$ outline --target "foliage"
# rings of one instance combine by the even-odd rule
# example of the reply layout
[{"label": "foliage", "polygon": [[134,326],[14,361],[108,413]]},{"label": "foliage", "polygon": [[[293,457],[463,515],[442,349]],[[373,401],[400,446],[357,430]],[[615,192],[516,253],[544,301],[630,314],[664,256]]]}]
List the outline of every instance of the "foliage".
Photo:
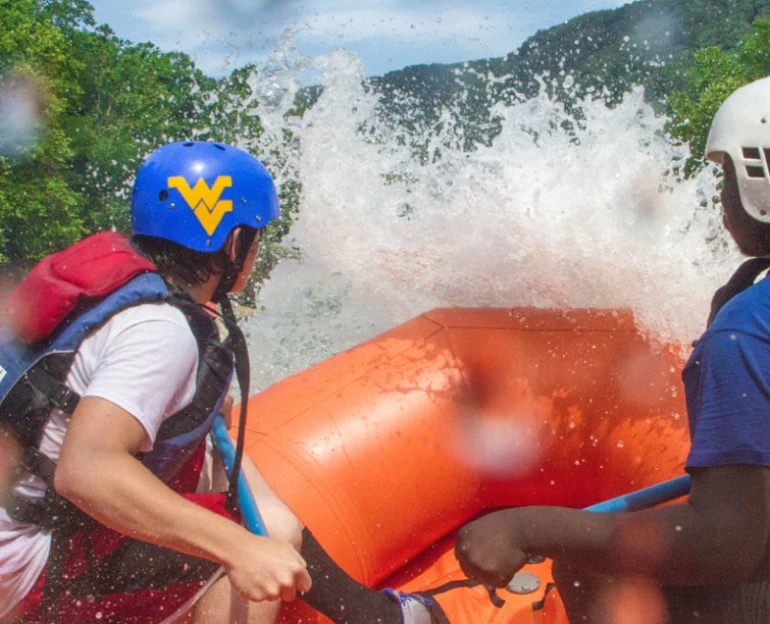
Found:
[{"label": "foliage", "polygon": [[668,99],[668,110],[671,121],[668,126],[669,133],[676,139],[689,143],[691,156],[687,159],[681,172],[686,178],[698,172],[705,163],[705,150],[709,129],[715,113],[728,96],[739,87],[761,77],[770,75],[770,18],[765,17],[756,19],[751,30],[733,50],[726,51],[716,47],[709,47],[695,54],[695,62],[688,74],[689,82],[687,90],[675,90]]},{"label": "foliage", "polygon": [[[61,124],[66,114],[68,89],[79,91],[71,78],[84,68],[81,63],[66,54],[66,37],[63,31],[53,25],[48,3],[39,5],[33,0],[12,0],[0,3],[6,26],[0,33],[0,76],[4,77],[3,85],[4,99],[33,94],[39,100],[32,123],[50,129],[34,146],[16,146],[15,154],[18,160],[12,162],[4,149],[0,157],[0,261],[19,262],[27,258],[37,258],[76,238],[83,231],[77,207],[77,193],[68,186],[68,164],[73,155],[70,142]],[[2,136],[2,145],[15,138]],[[36,11],[39,17],[36,21],[29,18]],[[64,22],[66,16],[55,18]],[[3,101],[4,109],[11,105]],[[39,177],[42,171],[46,172],[44,178]]]},{"label": "foliage", "polygon": [[[164,143],[177,140],[202,139],[236,144],[264,159],[272,172],[281,171],[283,164],[271,154],[263,154],[260,139],[263,131],[250,79],[257,68],[244,66],[219,82],[202,74],[186,54],[162,52],[152,44],[132,44],[118,38],[108,26],[96,26],[92,7],[84,0],[0,0],[0,12],[5,26],[0,33],[0,108],[16,92],[31,97],[38,110],[38,140],[16,145],[8,124],[0,125],[0,263],[28,268],[43,256],[60,249],[89,233],[110,229],[128,232],[130,191],[134,176],[146,155]],[[281,191],[284,207],[281,223],[271,224],[268,240],[277,241],[286,233],[299,199],[296,184],[287,184]]]}]

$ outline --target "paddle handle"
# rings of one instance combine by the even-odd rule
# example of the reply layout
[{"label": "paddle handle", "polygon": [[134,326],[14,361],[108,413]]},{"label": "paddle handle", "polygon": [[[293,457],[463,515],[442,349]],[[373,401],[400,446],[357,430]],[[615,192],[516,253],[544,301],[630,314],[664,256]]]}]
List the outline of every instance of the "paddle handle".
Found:
[{"label": "paddle handle", "polygon": [[[237,499],[245,527],[253,534],[267,537],[267,532],[258,508],[243,471],[239,473]],[[212,429],[212,437],[215,445],[218,450],[228,477],[232,474],[235,458],[235,449],[221,414],[216,417]]]}]

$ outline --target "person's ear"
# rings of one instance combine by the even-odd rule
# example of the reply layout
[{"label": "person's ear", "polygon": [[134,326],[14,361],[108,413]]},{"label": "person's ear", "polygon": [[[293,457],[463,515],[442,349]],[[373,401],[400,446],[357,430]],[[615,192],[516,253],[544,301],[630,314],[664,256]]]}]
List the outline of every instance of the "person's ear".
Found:
[{"label": "person's ear", "polygon": [[231,262],[235,262],[237,257],[242,232],[239,226],[232,231],[226,240],[223,249],[226,255],[227,255]]}]

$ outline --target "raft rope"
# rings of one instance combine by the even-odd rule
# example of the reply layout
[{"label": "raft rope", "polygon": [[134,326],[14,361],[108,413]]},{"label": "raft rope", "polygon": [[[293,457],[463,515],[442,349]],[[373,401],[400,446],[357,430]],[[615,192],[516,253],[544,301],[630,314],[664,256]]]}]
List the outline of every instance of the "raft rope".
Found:
[{"label": "raft rope", "polygon": [[[482,584],[481,582],[473,579],[458,580],[450,581],[430,590],[420,591],[419,595],[433,598],[437,594],[465,587],[472,588]],[[496,608],[502,608],[506,602],[498,596],[494,587],[490,585],[482,585],[489,595],[489,599]]]}]

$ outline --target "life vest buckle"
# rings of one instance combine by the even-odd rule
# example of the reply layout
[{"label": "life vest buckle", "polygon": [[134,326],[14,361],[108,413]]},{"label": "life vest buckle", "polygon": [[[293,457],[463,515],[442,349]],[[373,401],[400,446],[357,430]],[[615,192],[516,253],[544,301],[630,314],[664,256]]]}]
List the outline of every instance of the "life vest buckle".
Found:
[{"label": "life vest buckle", "polygon": [[64,413],[72,414],[80,398],[78,394],[71,391],[62,384],[54,390],[50,397],[51,403]]}]

